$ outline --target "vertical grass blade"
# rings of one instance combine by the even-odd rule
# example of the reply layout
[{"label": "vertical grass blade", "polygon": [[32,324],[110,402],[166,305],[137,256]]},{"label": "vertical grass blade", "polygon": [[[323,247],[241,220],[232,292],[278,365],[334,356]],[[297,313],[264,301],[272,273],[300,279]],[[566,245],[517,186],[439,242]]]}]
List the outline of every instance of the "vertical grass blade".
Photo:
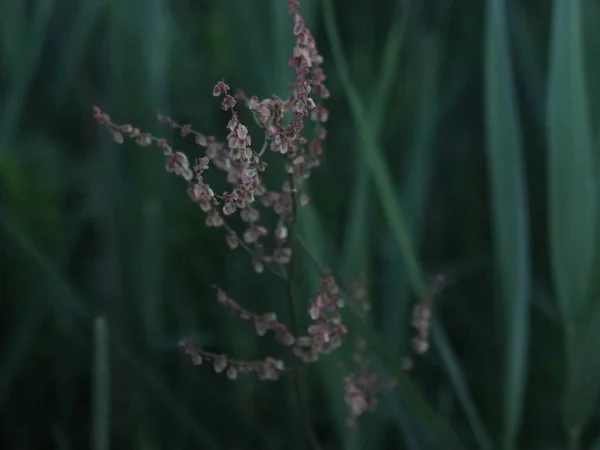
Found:
[{"label": "vertical grass blade", "polygon": [[[367,250],[368,223],[371,209],[371,204],[369,200],[372,187],[369,172],[364,163],[364,157],[360,152],[356,159],[356,173],[359,181],[355,184],[352,196],[352,207],[350,211],[348,221],[349,225],[343,249],[344,275],[351,275],[357,270],[361,269],[359,261]],[[373,102],[370,108],[371,114],[371,124],[377,141],[384,125],[385,102],[390,95],[397,77],[398,67],[408,20],[408,12],[403,11],[403,6],[399,3],[396,9],[396,17],[388,34],[382,57],[383,63],[380,76],[378,78]]]},{"label": "vertical grass blade", "polygon": [[486,140],[492,199],[492,220],[497,273],[499,282],[505,341],[505,370],[503,390],[504,406],[504,417],[502,431],[503,448],[514,449],[523,413],[524,394],[527,374],[527,346],[529,330],[530,264],[528,210],[521,132],[512,69],[512,62],[509,48],[506,0],[487,0],[485,79],[486,107]]},{"label": "vertical grass blade", "polygon": [[596,225],[596,201],[594,187],[595,168],[592,150],[592,136],[586,83],[581,0],[558,0],[554,2],[551,37],[547,114],[548,144],[549,155],[548,163],[550,242],[554,283],[567,331],[567,390],[565,399],[564,420],[567,429],[571,435],[576,436],[591,414],[595,401],[591,393],[597,390],[599,380],[591,378],[588,370],[600,356],[598,352],[592,355],[592,361],[581,360],[586,353],[587,337],[592,330],[586,330],[582,321],[587,310],[587,291],[594,249],[594,236]]},{"label": "vertical grass blade", "polygon": [[434,322],[434,327],[432,327],[432,340],[437,349],[444,363],[444,367],[452,384],[456,396],[463,407],[465,414],[473,432],[474,437],[479,449],[490,450],[494,448],[492,441],[488,435],[484,425],[475,406],[475,403],[469,390],[467,380],[461,367],[460,366],[443,328]]},{"label": "vertical grass blade", "polygon": [[523,4],[515,4],[511,6],[508,16],[510,20],[506,20],[508,28],[513,41],[517,43],[514,47],[514,54],[512,58],[514,62],[515,69],[523,83],[526,96],[527,106],[532,112],[537,124],[539,122],[541,128],[543,127],[546,89],[546,73],[543,68],[539,42],[535,41],[532,21],[526,16]]},{"label": "vertical grass blade", "polygon": [[91,448],[94,450],[109,450],[110,446],[110,382],[109,359],[109,344],[107,324],[105,318],[100,317],[95,320],[94,327],[94,346],[93,377],[93,428]]},{"label": "vertical grass blade", "polygon": [[[437,35],[432,33],[423,35],[419,52],[421,56],[416,71],[419,81],[418,88],[421,93],[415,113],[415,123],[413,140],[407,155],[408,162],[398,195],[402,199],[407,218],[408,226],[417,241],[421,239],[420,224],[427,196],[435,148],[434,142],[437,134],[439,123],[439,83],[440,73],[439,69],[442,59],[441,43]],[[393,297],[384,298],[385,310],[382,326],[382,332],[391,349],[395,351],[401,348],[401,341],[407,341],[410,317],[410,287],[406,282],[406,277],[402,269],[403,264],[402,256],[398,250],[391,247],[386,243],[381,244],[390,255],[390,263],[393,267],[394,273],[389,273],[386,291],[402,291]],[[392,289],[392,284],[399,286]],[[402,348],[404,353],[408,348]]]},{"label": "vertical grass blade", "polygon": [[595,226],[594,170],[588,99],[585,77],[582,32],[582,0],[556,0],[554,4],[551,37],[547,113],[548,164],[550,245],[552,269],[556,292],[568,333],[572,336],[575,322],[585,306],[585,291],[590,274]]},{"label": "vertical grass blade", "polygon": [[68,39],[63,51],[60,56],[61,64],[57,64],[54,75],[54,87],[53,92],[54,98],[57,104],[61,104],[73,83],[73,79],[76,69],[80,67],[85,57],[85,50],[90,41],[90,37],[98,20],[101,9],[104,6],[105,0],[89,0],[87,1],[79,2],[74,25],[68,31]]},{"label": "vertical grass blade", "polygon": [[577,433],[582,430],[593,411],[597,408],[600,390],[600,352],[597,347],[600,340],[600,302],[597,301],[594,309],[578,337],[572,359],[571,375],[568,381],[565,406],[565,421],[568,432]]},{"label": "vertical grass blade", "polygon": [[41,2],[36,2],[33,22],[29,28],[29,34],[26,38],[30,45],[23,45],[21,58],[10,73],[6,97],[2,101],[0,112],[0,153],[6,151],[21,115],[27,93],[42,54],[43,45],[46,41],[46,36],[54,9],[55,0],[48,0]]}]

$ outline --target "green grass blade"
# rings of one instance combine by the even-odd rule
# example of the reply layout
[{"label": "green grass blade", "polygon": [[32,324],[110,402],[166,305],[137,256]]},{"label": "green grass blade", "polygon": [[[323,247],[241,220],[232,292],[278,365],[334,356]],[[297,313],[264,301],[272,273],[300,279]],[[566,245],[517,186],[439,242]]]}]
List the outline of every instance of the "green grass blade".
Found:
[{"label": "green grass blade", "polygon": [[600,389],[600,353],[597,346],[600,341],[600,302],[596,301],[596,306],[579,338],[575,342],[575,348],[572,360],[572,376],[569,380],[567,388],[565,407],[565,417],[567,429],[571,431],[581,430],[598,404]]},{"label": "green grass blade", "polygon": [[[358,180],[355,185],[352,196],[352,208],[350,209],[348,221],[349,225],[343,248],[342,259],[344,265],[343,272],[346,276],[350,276],[358,270],[362,269],[361,264],[368,247],[368,223],[370,215],[370,201],[371,185],[369,171],[364,167],[364,157],[360,153],[356,159],[356,171]],[[403,11],[402,5],[399,3],[397,8],[396,17],[387,38],[382,58],[383,64],[371,108],[371,125],[378,140],[383,128],[385,114],[385,102],[389,97],[397,75],[397,71],[408,20],[408,13]]]},{"label": "green grass blade", "polygon": [[527,345],[529,330],[530,270],[528,209],[521,132],[513,77],[508,35],[507,5],[505,0],[487,0],[486,43],[486,62],[485,66],[486,98],[487,149],[492,198],[493,226],[497,273],[499,281],[505,341],[505,370],[503,390],[504,406],[504,416],[502,437],[504,449],[514,449],[522,419],[527,371]]},{"label": "green grass blade", "polygon": [[515,4],[510,7],[509,21],[507,19],[507,25],[510,30],[510,34],[514,41],[518,43],[514,50],[514,54],[513,58],[516,72],[520,74],[520,80],[523,82],[526,93],[527,105],[536,121],[543,128],[546,87],[546,74],[543,69],[541,58],[540,45],[534,38],[534,34],[532,28],[533,25],[526,15],[522,4]]},{"label": "green grass blade", "polygon": [[469,390],[466,378],[458,362],[457,358],[443,329],[439,324],[434,322],[432,329],[432,342],[437,348],[455,392],[464,410],[466,416],[474,435],[475,440],[479,448],[487,450],[492,450],[494,447],[492,442],[486,431],[485,427],[475,407],[475,403]]},{"label": "green grass blade", "polygon": [[[419,79],[418,90],[422,93],[416,108],[414,134],[407,156],[407,166],[401,188],[397,194],[402,199],[409,227],[416,239],[420,241],[421,234],[419,225],[426,202],[435,147],[435,141],[439,124],[439,99],[440,65],[442,61],[441,42],[435,34],[428,34],[421,37],[419,51],[420,59],[416,69],[416,75]],[[382,278],[382,285],[384,293],[383,304],[382,333],[393,352],[401,348],[402,354],[408,350],[407,345],[402,348],[401,343],[408,341],[410,314],[410,290],[403,268],[402,254],[394,247],[388,232],[382,244],[382,251],[388,260]]]},{"label": "green grass blade", "polygon": [[49,27],[55,4],[54,0],[35,2],[35,12],[32,25],[29,29],[29,34],[26,38],[27,43],[17,65],[15,65],[10,76],[7,91],[7,95],[2,101],[0,113],[0,153],[7,150],[7,146],[11,140],[21,115],[27,93],[42,54],[43,45],[46,41],[45,37]]},{"label": "green grass blade", "polygon": [[386,101],[389,97],[392,89],[397,78],[398,67],[406,33],[409,16],[409,12],[404,10],[408,8],[402,3],[398,1],[396,9],[395,18],[391,28],[388,34],[382,56],[383,65],[381,69],[376,89],[372,106],[370,110],[372,114],[372,124],[375,134],[381,133],[384,124]]},{"label": "green grass blade", "polygon": [[342,273],[347,277],[355,275],[357,271],[365,269],[365,259],[368,259],[369,241],[369,218],[372,217],[372,205],[370,197],[372,188],[369,172],[365,169],[362,158],[358,156],[355,170],[357,178],[351,197],[351,206],[347,220],[347,229],[341,255]]},{"label": "green grass blade", "polygon": [[91,448],[95,450],[108,450],[110,447],[110,380],[109,357],[109,347],[108,330],[105,318],[100,317],[95,320],[94,327],[94,344],[93,379],[93,428]]},{"label": "green grass blade", "polygon": [[592,149],[592,137],[588,99],[588,92],[586,88],[581,0],[559,0],[554,3],[551,37],[547,117],[549,155],[548,162],[550,241],[554,282],[562,315],[567,328],[567,391],[565,400],[564,421],[569,433],[575,433],[582,428],[592,412],[593,402],[590,395],[582,395],[583,392],[593,392],[597,390],[599,381],[590,378],[589,366],[596,364],[595,358],[600,358],[598,352],[591,361],[581,362],[581,355],[586,353],[586,349],[577,346],[585,344],[590,331],[580,327],[583,316],[586,312],[587,291],[594,249],[594,239],[596,219],[596,202],[594,188],[595,167]]},{"label": "green grass blade", "polygon": [[[574,352],[574,365],[567,393],[566,416],[579,414],[582,418],[577,421],[573,419],[574,423],[578,422],[582,425],[585,420],[598,405],[600,385],[600,352],[597,351],[600,332],[600,280],[599,276],[591,275],[589,282],[587,300],[590,304],[584,315],[588,319],[582,319],[583,323],[578,329],[578,334]],[[588,72],[588,80],[595,80],[594,76],[600,73],[600,63],[593,58],[600,40],[600,33],[594,22],[600,15],[600,4],[589,2],[584,5],[585,39],[588,57],[586,61]],[[591,122],[596,126],[593,145],[593,151],[596,156],[600,146],[600,101],[600,91],[598,83],[592,83],[588,92],[592,105],[592,117]],[[600,267],[600,233],[596,233],[595,251],[591,274],[598,274]],[[596,183],[595,188],[596,200],[600,194],[600,180],[599,176],[600,162],[596,157]],[[600,222],[600,208],[596,208],[596,224]],[[596,446],[591,448],[600,448],[600,436],[598,436]]]},{"label": "green grass blade", "polygon": [[386,402],[390,404],[389,407],[392,411],[398,422],[402,431],[402,437],[407,450],[425,450],[422,444],[423,440],[419,432],[420,431],[415,422],[409,409],[403,404],[398,395],[395,395],[390,398],[386,397]]},{"label": "green grass blade", "polygon": [[106,0],[88,0],[84,1],[80,1],[78,7],[74,26],[67,31],[69,36],[63,52],[59,57],[61,63],[56,65],[53,84],[53,94],[57,104],[61,104],[70,87],[72,87],[75,71],[80,68],[85,57],[86,46],[89,44],[91,35],[97,23],[102,7],[105,6]]},{"label": "green grass blade", "polygon": [[333,8],[330,0],[323,0],[324,14],[327,32],[337,68],[349,102],[352,114],[360,132],[360,145],[365,148],[365,156],[367,164],[372,174],[385,215],[397,244],[404,256],[409,279],[411,286],[415,287],[418,292],[425,293],[426,289],[416,257],[413,249],[413,245],[403,213],[396,201],[393,186],[391,175],[383,157],[381,150],[377,147],[374,131],[368,122],[362,103],[357,91],[353,86],[346,64],[337,30]]},{"label": "green grass blade", "polygon": [[[165,191],[166,180],[163,167],[150,161],[140,152],[135,152],[136,165],[142,178],[141,183],[143,191],[142,207],[139,215],[134,216],[130,211],[120,210],[121,217],[120,221],[140,220],[139,257],[138,270],[135,280],[138,294],[136,310],[140,311],[145,328],[147,342],[159,342],[165,338],[166,321],[164,313],[165,309],[161,303],[164,284],[163,275],[165,271],[164,263],[167,253],[165,242],[165,224],[167,220],[161,200]],[[149,75],[144,81],[145,100],[151,109],[158,108],[170,109],[167,92],[169,68],[173,55],[173,46],[170,39],[175,30],[169,5],[163,0],[149,0],[142,6],[145,10],[143,23],[139,27],[140,39],[143,43],[142,52],[142,66]]]},{"label": "green grass blade", "polygon": [[600,2],[588,1],[583,3],[583,31],[585,50],[585,60],[587,79],[589,82],[587,87],[590,100],[590,109],[591,123],[593,124],[594,136],[597,142],[597,138],[600,137],[600,85],[597,81],[600,77],[600,58],[597,57],[600,43],[600,29],[597,25],[600,21]]},{"label": "green grass blade", "polygon": [[[562,314],[571,337],[578,316],[582,313],[585,305],[585,291],[590,274],[595,226],[594,169],[588,99],[585,80],[581,17],[582,0],[559,0],[554,2],[551,37],[547,113],[549,207],[551,263],[555,286]],[[568,418],[567,422],[572,422],[572,418]]]}]

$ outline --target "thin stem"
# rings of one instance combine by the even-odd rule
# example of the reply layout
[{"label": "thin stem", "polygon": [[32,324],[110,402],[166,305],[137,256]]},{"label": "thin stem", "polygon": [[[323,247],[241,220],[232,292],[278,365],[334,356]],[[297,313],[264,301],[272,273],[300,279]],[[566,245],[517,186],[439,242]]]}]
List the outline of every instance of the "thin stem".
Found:
[{"label": "thin stem", "polygon": [[[292,173],[289,178],[290,182],[292,201],[292,207],[289,239],[291,243],[292,252],[287,275],[285,282],[286,286],[286,298],[290,315],[292,333],[296,336],[300,336],[300,329],[294,292],[294,284],[296,272],[297,254],[297,202],[294,176]],[[310,414],[310,409],[308,399],[308,392],[306,378],[306,368],[300,364],[296,375],[292,380],[294,390],[300,415],[305,427],[306,436],[312,449],[315,450],[321,450],[321,447],[313,429]]]},{"label": "thin stem", "polygon": [[[253,256],[254,252],[238,235],[228,224],[224,222],[222,226],[227,232],[235,234],[237,237],[238,244],[250,255]],[[274,266],[272,264],[266,263],[265,266],[269,271],[282,280],[286,280],[286,275],[284,274]]]},{"label": "thin stem", "polygon": [[[262,157],[267,148],[269,140],[268,135],[266,130],[265,129],[265,134],[263,146],[262,145],[261,149],[258,154],[259,157]],[[268,126],[270,123],[266,125]]]},{"label": "thin stem", "polygon": [[571,450],[578,450],[581,448],[581,444],[580,440],[581,436],[581,431],[578,427],[569,431],[569,440],[568,449]]}]

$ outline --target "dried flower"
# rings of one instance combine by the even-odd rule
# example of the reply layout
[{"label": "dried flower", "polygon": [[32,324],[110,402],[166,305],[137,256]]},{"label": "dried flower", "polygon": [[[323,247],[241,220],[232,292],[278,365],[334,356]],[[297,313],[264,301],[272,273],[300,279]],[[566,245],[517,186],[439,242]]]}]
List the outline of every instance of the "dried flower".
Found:
[{"label": "dried flower", "polygon": [[216,373],[222,373],[224,370],[226,375],[230,380],[236,380],[240,372],[255,372],[260,380],[276,380],[286,371],[285,364],[281,360],[271,357],[267,357],[263,360],[253,361],[243,361],[228,359],[226,355],[222,354],[217,354],[206,351],[189,339],[185,339],[180,342],[180,346],[186,354],[190,356],[194,365],[201,365],[204,361],[211,362]]},{"label": "dried flower", "polygon": [[[427,296],[414,305],[410,326],[417,331],[416,332],[411,341],[412,345],[412,352],[417,355],[421,355],[427,352],[429,348],[429,333],[431,314],[431,305],[434,297],[443,282],[443,278],[440,276],[435,276],[432,282]],[[405,357],[412,362],[411,354]],[[407,368],[410,364],[406,364]],[[413,367],[411,363],[409,367]]]},{"label": "dried flower", "polygon": [[341,316],[338,309],[343,305],[339,296],[339,291],[334,279],[331,275],[325,275],[321,280],[322,290],[318,292],[314,300],[309,303],[307,312],[312,321],[308,328],[308,336],[303,336],[297,339],[293,349],[294,354],[305,362],[313,362],[318,360],[320,354],[327,354],[339,347],[342,342],[342,337],[347,333],[347,329],[341,322]]}]

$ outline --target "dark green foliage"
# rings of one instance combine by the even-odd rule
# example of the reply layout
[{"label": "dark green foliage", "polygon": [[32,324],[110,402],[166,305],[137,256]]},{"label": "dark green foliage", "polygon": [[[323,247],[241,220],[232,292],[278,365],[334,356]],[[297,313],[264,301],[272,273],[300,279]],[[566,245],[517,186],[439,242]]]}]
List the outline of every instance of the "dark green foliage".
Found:
[{"label": "dark green foliage", "polygon": [[[309,395],[314,426],[324,448],[363,449],[507,449],[600,448],[599,248],[598,217],[600,120],[599,5],[591,0],[518,1],[514,0],[409,1],[303,0],[300,7],[325,59],[331,113],[322,164],[311,177],[312,202],[301,210],[299,232],[311,255],[301,257],[297,298],[306,301],[318,290],[318,266],[330,266],[346,289],[361,270],[366,273],[373,303],[373,329],[348,311],[348,328],[366,336],[376,354],[377,371],[395,374],[409,345],[412,303],[425,295],[429,277],[443,273],[447,284],[435,299],[432,347],[409,375],[400,374],[396,390],[383,393],[377,411],[363,416],[356,429],[345,426],[341,362],[352,357],[349,345],[309,368]],[[227,248],[222,230],[204,227],[204,214],[187,198],[184,181],[167,173],[158,149],[115,144],[91,116],[95,103],[120,123],[128,122],[166,138],[193,160],[201,149],[154,119],[158,109],[204,133],[225,139],[228,117],[210,91],[221,78],[252,96],[286,95],[293,71],[287,64],[294,42],[286,0],[177,1],[155,0],[0,1],[0,432],[7,449],[305,449],[304,430],[290,406],[288,381],[260,382],[247,375],[233,382],[206,366],[194,367],[178,348],[179,338],[190,337],[207,347],[248,360],[282,350],[217,304],[214,283],[251,310],[286,315],[283,282],[267,271],[255,276],[247,253]]]}]

